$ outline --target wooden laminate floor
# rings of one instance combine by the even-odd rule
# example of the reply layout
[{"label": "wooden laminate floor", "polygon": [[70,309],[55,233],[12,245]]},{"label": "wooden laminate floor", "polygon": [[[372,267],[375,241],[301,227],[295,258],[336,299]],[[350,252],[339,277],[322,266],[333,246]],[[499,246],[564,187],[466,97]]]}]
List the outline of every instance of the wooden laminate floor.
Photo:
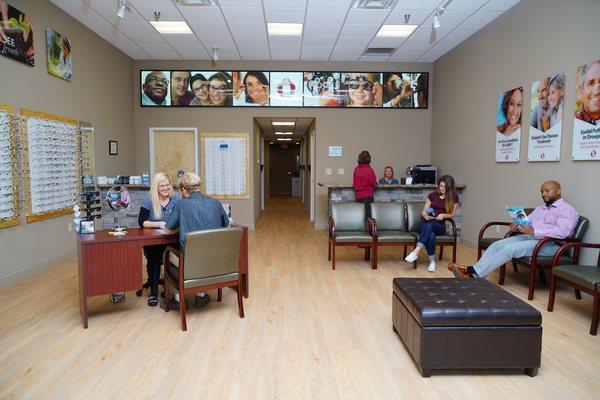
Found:
[{"label": "wooden laminate floor", "polygon": [[[567,288],[559,291],[554,312],[546,312],[547,288],[540,287],[532,304],[543,313],[543,335],[542,365],[535,379],[513,370],[435,372],[430,379],[421,377],[411,357],[391,326],[391,283],[393,277],[451,277],[445,268],[450,251],[434,274],[427,272],[424,259],[416,272],[402,260],[401,249],[380,249],[379,270],[371,270],[357,248],[339,248],[336,272],[327,260],[326,233],[314,230],[297,199],[273,198],[250,236],[250,298],[245,300],[246,318],[238,318],[234,291],[224,291],[223,303],[211,302],[205,309],[191,309],[188,315],[188,332],[181,332],[177,311],[166,314],[159,308],[148,308],[145,299],[128,292],[126,303],[111,305],[105,295],[91,300],[89,329],[83,330],[79,314],[76,259],[60,264],[3,289],[0,295],[0,399],[173,399],[196,398],[216,399],[235,398],[262,399],[436,399],[493,398],[588,399],[600,397],[600,338],[588,335],[592,303],[589,296],[578,302]],[[526,273],[507,272],[505,288],[524,300],[527,294]],[[467,263],[474,261],[476,251],[461,244],[458,260]]]}]

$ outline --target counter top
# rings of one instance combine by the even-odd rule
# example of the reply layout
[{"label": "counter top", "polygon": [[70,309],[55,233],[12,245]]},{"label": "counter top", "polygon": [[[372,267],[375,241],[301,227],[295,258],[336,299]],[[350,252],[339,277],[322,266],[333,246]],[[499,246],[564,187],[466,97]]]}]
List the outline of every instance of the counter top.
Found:
[{"label": "counter top", "polygon": [[[418,189],[437,188],[437,185],[433,184],[415,184],[411,185],[393,184],[379,184],[379,186],[375,189],[380,188],[384,189],[387,188],[393,188],[414,189]],[[338,188],[340,189],[353,188],[353,184],[328,183],[317,182],[319,186],[328,188],[333,189]],[[462,184],[458,184],[454,186],[457,189],[465,189],[466,185]]]}]

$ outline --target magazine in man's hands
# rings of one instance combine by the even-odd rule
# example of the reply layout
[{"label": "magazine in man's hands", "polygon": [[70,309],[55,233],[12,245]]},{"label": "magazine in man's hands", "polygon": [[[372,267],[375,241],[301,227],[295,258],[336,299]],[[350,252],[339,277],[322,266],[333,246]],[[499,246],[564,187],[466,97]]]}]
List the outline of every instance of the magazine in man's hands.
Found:
[{"label": "magazine in man's hands", "polygon": [[513,221],[516,225],[520,225],[531,226],[531,222],[524,210],[522,206],[518,206],[514,207],[511,208],[507,207],[506,208],[506,209]]}]

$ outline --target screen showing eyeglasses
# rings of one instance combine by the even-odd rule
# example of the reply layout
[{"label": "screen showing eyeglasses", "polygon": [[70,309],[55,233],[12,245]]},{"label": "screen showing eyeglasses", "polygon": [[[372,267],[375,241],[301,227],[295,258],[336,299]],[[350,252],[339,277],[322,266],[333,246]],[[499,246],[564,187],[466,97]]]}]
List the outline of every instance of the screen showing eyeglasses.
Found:
[{"label": "screen showing eyeglasses", "polygon": [[408,109],[428,107],[428,72],[389,72],[295,71],[225,71],[193,70],[168,70],[156,71],[140,70],[140,102],[142,107],[160,106],[165,107],[303,107],[348,108],[362,107],[373,108],[399,108]]}]

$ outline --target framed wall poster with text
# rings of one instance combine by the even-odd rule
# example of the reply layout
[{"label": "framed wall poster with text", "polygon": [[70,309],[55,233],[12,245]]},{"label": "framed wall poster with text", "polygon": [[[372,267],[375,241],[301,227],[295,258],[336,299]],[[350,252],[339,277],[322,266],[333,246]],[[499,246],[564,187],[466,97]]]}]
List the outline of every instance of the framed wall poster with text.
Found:
[{"label": "framed wall poster with text", "polygon": [[572,157],[573,160],[600,160],[600,59],[585,65],[578,67],[577,74],[577,78],[576,101],[574,115]]},{"label": "framed wall poster with text", "polygon": [[15,8],[7,4],[5,0],[0,0],[0,54],[4,55],[34,67],[33,22],[29,16]]},{"label": "framed wall poster with text", "polygon": [[497,124],[495,144],[495,158],[496,162],[519,162],[520,152],[521,123],[522,115],[523,93],[523,87],[519,87],[500,94],[497,101]]},{"label": "framed wall poster with text", "polygon": [[531,85],[531,106],[528,148],[528,161],[560,161],[560,154],[562,131],[562,121],[565,78],[565,73],[560,73],[552,76],[546,77],[536,82]]}]

